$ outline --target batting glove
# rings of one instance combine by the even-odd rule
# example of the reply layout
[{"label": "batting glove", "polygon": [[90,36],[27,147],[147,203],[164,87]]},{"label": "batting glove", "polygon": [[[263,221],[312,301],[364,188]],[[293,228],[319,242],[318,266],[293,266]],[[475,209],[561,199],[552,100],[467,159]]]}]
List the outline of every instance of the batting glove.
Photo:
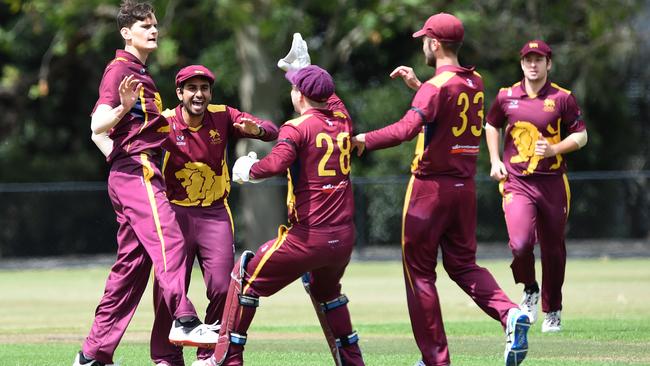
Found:
[{"label": "batting glove", "polygon": [[252,151],[247,154],[249,155],[239,157],[236,161],[233,167],[233,181],[237,183],[242,184],[246,182],[256,183],[261,180],[256,180],[250,179],[250,170],[253,164],[259,161],[255,152]]},{"label": "batting glove", "polygon": [[308,48],[306,43],[303,39],[300,33],[293,33],[293,39],[291,48],[288,54],[283,58],[278,61],[277,66],[281,69],[285,71],[298,70],[305,67],[310,65],[311,63],[310,57],[308,52]]}]

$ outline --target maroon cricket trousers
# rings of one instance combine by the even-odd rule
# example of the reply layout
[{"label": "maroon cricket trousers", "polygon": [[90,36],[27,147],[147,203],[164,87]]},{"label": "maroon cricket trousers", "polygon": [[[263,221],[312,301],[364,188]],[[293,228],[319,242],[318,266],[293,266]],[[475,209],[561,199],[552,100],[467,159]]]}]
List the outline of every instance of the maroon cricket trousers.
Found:
[{"label": "maroon cricket trousers", "polygon": [[84,354],[100,362],[109,364],[113,363],[113,355],[134,313],[144,291],[153,265],[154,274],[160,285],[165,302],[175,318],[196,315],[193,305],[186,296],[185,277],[185,262],[184,241],[173,211],[165,194],[165,186],[159,170],[149,155],[143,153],[139,155],[124,157],[112,162],[108,180],[109,195],[116,213],[119,226],[117,237],[117,257],[108,277],[102,299],[96,309],[94,321],[91,330],[82,347]]}]

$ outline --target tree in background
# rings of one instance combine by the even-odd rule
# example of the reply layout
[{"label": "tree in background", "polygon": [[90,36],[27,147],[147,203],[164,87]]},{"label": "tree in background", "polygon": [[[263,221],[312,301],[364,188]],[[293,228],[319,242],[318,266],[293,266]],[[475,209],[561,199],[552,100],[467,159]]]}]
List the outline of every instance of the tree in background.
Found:
[{"label": "tree in background", "polygon": [[[468,35],[460,57],[476,64],[486,83],[486,106],[499,88],[521,78],[517,51],[524,40],[542,37],[555,49],[553,79],[576,93],[591,132],[588,149],[571,157],[571,170],[648,169],[648,100],[649,78],[647,68],[637,66],[637,61],[648,58],[648,5],[637,1],[539,1],[507,0],[465,1],[383,0],[292,1],[284,0],[154,0],[162,36],[150,67],[167,107],[175,105],[173,76],[181,66],[201,62],[216,72],[215,99],[279,122],[292,118],[287,84],[274,62],[288,51],[292,32],[301,32],[309,44],[312,61],[328,69],[336,79],[337,91],[347,103],[358,131],[367,131],[397,120],[408,107],[413,93],[387,75],[398,64],[412,65],[422,80],[430,76],[420,56],[421,44],[410,35],[428,16],[439,11],[452,12],[463,20]],[[89,139],[89,115],[97,96],[97,86],[106,62],[122,44],[115,32],[118,1],[82,0],[0,0],[0,182],[104,180],[107,170],[101,156]],[[277,223],[284,221],[284,188],[243,191],[244,203],[235,206],[250,234],[245,243],[252,246],[273,235]],[[414,147],[406,145],[369,154],[354,162],[355,176],[406,175]],[[400,215],[401,195],[380,189],[372,194],[372,238],[381,238]],[[627,207],[638,212],[632,217],[640,218],[636,235],[647,236],[648,189],[644,182],[624,187],[631,195]],[[573,208],[586,214],[611,209],[616,203],[603,200],[601,191],[586,186],[582,201]],[[478,199],[498,209],[498,196],[487,192]],[[252,149],[263,153],[265,146],[239,146],[236,155]],[[482,154],[479,171],[487,174],[487,154]]]}]

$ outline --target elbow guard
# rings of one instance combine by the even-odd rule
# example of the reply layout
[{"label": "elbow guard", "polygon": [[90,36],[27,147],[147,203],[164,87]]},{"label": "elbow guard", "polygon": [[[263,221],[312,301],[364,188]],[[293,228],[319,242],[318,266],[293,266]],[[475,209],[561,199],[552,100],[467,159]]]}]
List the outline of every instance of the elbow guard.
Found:
[{"label": "elbow guard", "polygon": [[581,131],[573,133],[568,136],[568,138],[569,138],[575,142],[578,146],[578,148],[581,148],[586,145],[586,144],[588,140],[588,135],[586,130]]}]

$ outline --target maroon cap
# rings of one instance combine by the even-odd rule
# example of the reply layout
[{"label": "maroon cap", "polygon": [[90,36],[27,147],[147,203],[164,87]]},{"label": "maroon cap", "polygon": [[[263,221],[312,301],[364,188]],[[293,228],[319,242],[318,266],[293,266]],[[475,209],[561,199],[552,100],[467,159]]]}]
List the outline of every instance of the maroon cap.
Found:
[{"label": "maroon cap", "polygon": [[288,71],[285,75],[285,78],[294,85],[295,85],[300,92],[309,99],[319,102],[324,102],[334,93],[335,89],[333,80],[330,74],[325,70],[315,65],[310,65],[301,69]]},{"label": "maroon cap", "polygon": [[447,13],[441,12],[428,18],[421,30],[420,30],[412,34],[414,38],[425,36],[446,42],[461,42],[464,37],[464,28],[462,22],[456,17]]},{"label": "maroon cap", "polygon": [[208,80],[210,84],[213,84],[215,80],[215,76],[213,74],[209,69],[202,65],[191,65],[181,69],[177,74],[175,82],[177,87],[180,87],[181,84],[187,80],[193,77],[202,77]]},{"label": "maroon cap", "polygon": [[528,42],[521,48],[520,52],[520,56],[523,57],[529,53],[535,53],[546,57],[551,58],[552,54],[552,50],[544,41],[538,40],[533,40]]}]

